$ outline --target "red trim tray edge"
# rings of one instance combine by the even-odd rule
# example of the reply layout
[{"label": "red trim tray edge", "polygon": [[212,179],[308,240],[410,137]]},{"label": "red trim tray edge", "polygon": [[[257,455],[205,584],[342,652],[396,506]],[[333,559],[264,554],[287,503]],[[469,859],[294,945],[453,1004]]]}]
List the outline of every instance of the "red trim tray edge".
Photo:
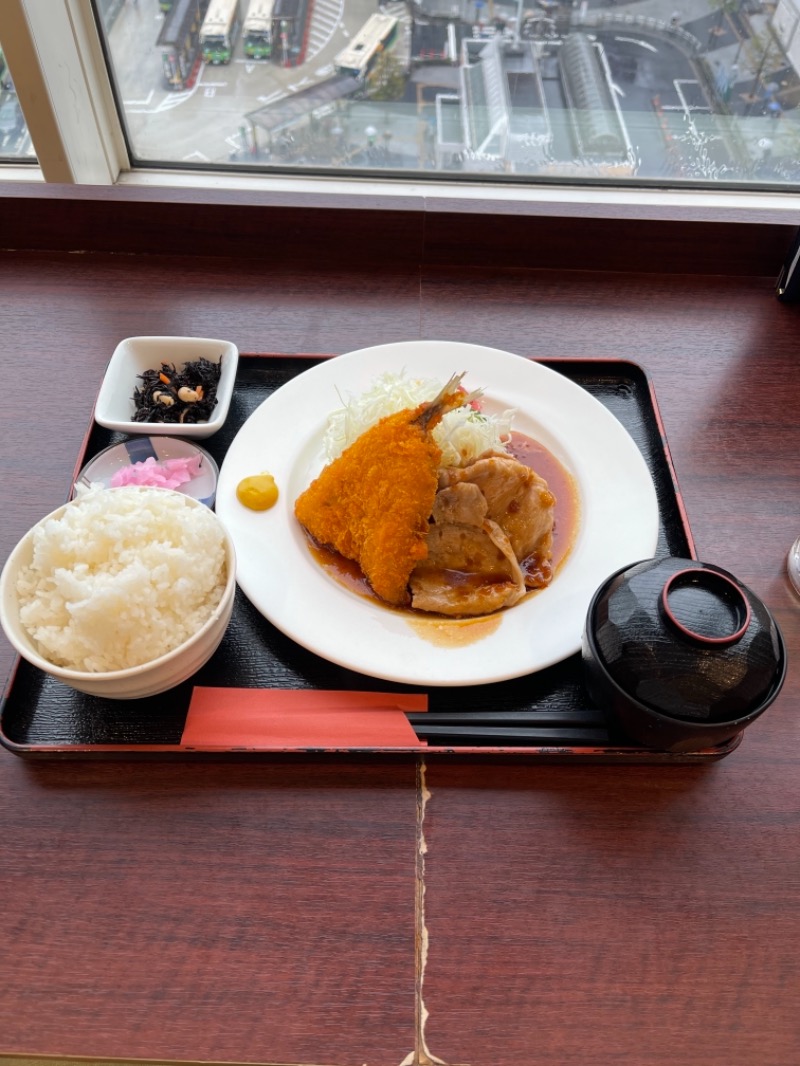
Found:
[{"label": "red trim tray edge", "polygon": [[[433,755],[479,757],[510,756],[521,757],[526,761],[598,763],[603,764],[698,764],[721,759],[737,748],[742,741],[743,732],[719,746],[690,752],[674,753],[653,751],[637,746],[560,747],[458,746],[423,745],[405,748],[296,748],[276,749],[240,748],[198,749],[181,745],[124,745],[18,744],[6,736],[2,726],[3,708],[11,692],[21,657],[17,656],[6,683],[0,703],[0,743],[11,753],[28,758],[73,758],[117,757],[144,759],[156,757],[194,758],[199,759],[328,755],[428,756]],[[644,377],[678,506],[681,523],[693,559],[697,557],[695,546],[651,375],[645,368],[631,360],[603,358],[565,357],[538,360],[550,363],[587,363],[629,365]],[[329,359],[336,355],[317,353],[248,353],[240,353],[240,359]],[[78,457],[74,466],[70,488],[83,466],[94,419],[94,410],[83,437]]]}]

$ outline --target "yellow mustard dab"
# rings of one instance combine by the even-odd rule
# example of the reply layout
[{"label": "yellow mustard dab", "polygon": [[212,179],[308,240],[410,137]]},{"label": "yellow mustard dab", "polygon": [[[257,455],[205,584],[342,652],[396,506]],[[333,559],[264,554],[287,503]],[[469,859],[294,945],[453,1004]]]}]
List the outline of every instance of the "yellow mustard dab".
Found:
[{"label": "yellow mustard dab", "polygon": [[278,500],[279,492],[273,476],[266,472],[246,477],[238,483],[236,491],[237,498],[245,507],[257,511],[262,511],[271,508]]}]

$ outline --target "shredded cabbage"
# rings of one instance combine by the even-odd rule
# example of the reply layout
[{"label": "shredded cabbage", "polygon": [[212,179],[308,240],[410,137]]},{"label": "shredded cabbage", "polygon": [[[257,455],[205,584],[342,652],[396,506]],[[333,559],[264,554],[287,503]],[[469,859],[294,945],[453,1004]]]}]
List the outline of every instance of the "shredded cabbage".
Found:
[{"label": "shredded cabbage", "polygon": [[[328,463],[336,458],[363,433],[383,417],[434,399],[442,389],[443,383],[430,379],[409,379],[404,372],[397,374],[386,372],[378,377],[370,388],[359,396],[342,399],[343,406],[330,414],[323,440],[323,448]],[[515,411],[508,410],[499,415],[486,414],[469,405],[447,412],[433,431],[433,438],[442,450],[441,467],[468,465],[488,450],[506,452],[506,444]]]}]

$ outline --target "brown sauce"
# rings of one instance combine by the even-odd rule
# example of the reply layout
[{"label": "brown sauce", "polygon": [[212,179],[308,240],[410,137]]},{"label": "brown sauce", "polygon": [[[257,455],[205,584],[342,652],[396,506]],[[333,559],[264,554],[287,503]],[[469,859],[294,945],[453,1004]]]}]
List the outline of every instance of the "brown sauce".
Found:
[{"label": "brown sauce", "polygon": [[556,499],[551,566],[554,575],[568,555],[575,541],[579,525],[579,502],[577,490],[573,478],[556,457],[539,442],[519,432],[512,431],[507,446],[508,453],[522,464],[527,466],[545,480]]},{"label": "brown sauce", "polygon": [[421,638],[438,647],[457,648],[475,643],[494,633],[500,627],[503,611],[497,611],[490,615],[458,619],[416,611],[407,611],[407,621]]},{"label": "brown sauce", "polygon": [[357,563],[342,556],[332,549],[320,545],[307,535],[309,550],[321,568],[349,591],[375,602],[391,610],[392,608],[377,597],[372,590],[366,578]]},{"label": "brown sauce", "polygon": [[[499,611],[487,616],[463,618],[454,618],[413,610],[393,607],[376,597],[357,563],[343,557],[331,549],[321,546],[309,538],[309,550],[322,569],[349,591],[389,610],[404,614],[421,637],[438,646],[457,647],[476,642],[498,629],[503,612]],[[580,519],[578,493],[572,477],[555,456],[539,442],[514,430],[507,445],[508,454],[533,470],[546,481],[550,490],[556,498],[552,557],[550,568],[554,577],[569,554],[577,534]],[[466,586],[477,581],[485,582],[488,578],[452,573],[451,579]],[[535,568],[539,561],[533,559],[523,562],[523,570]]]}]

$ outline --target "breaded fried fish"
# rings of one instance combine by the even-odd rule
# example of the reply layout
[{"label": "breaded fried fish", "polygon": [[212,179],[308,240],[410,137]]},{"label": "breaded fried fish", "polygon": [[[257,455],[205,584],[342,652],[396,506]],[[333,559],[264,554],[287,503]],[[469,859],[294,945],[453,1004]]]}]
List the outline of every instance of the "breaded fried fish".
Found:
[{"label": "breaded fried fish", "polygon": [[408,578],[416,564],[427,556],[426,536],[437,488],[441,450],[432,438],[432,431],[444,413],[474,399],[458,386],[463,375],[454,376],[434,400],[386,417],[367,430],[336,459],[329,464],[295,503],[295,516],[315,541],[358,563],[376,595],[394,606],[409,604]]}]

